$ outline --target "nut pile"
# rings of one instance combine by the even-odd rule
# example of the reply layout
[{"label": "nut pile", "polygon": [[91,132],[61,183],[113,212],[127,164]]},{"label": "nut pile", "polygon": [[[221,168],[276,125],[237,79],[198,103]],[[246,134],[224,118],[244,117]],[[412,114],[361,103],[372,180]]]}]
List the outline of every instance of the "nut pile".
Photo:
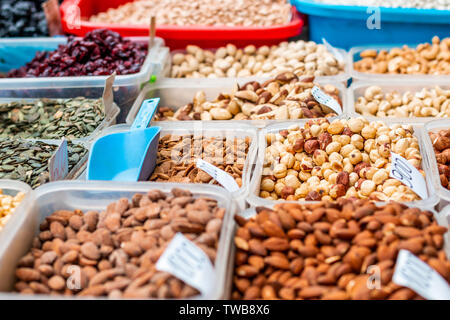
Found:
[{"label": "nut pile", "polygon": [[171,77],[178,78],[196,78],[241,77],[258,76],[265,77],[274,76],[280,73],[288,71],[294,72],[298,76],[304,75],[317,76],[329,76],[336,75],[344,71],[344,63],[340,62],[329,52],[325,46],[311,41],[307,42],[301,40],[294,42],[283,42],[276,46],[264,46],[257,48],[251,44],[243,49],[238,49],[233,44],[229,44],[225,47],[221,47],[214,52],[209,50],[204,50],[196,46],[192,45],[186,47],[187,54],[179,53],[175,53],[172,57],[172,64]]},{"label": "nut pile", "polygon": [[336,116],[333,110],[328,107],[317,102],[311,93],[311,89],[315,86],[321,87],[323,91],[332,97],[342,105],[339,95],[339,91],[334,85],[326,85],[322,87],[314,82],[314,77],[299,78],[293,72],[285,72],[263,83],[253,81],[240,86],[237,83],[231,93],[221,93],[214,101],[207,101],[205,93],[201,91],[197,92],[192,102],[174,112],[170,107],[160,107],[154,121],[195,120],[269,120],[282,120],[306,118],[316,118],[328,116]]},{"label": "nut pile", "polygon": [[450,74],[450,38],[446,38],[441,40],[437,37],[434,37],[431,44],[427,43],[419,44],[415,49],[404,46],[401,48],[393,48],[388,51],[382,50],[379,52],[373,49],[366,50],[360,53],[361,60],[354,62],[354,70],[365,73],[388,74],[417,74],[446,75]]},{"label": "nut pile", "polygon": [[211,176],[202,170],[197,168],[195,163],[196,159],[201,159],[214,165],[228,173],[233,177],[238,185],[242,188],[242,181],[244,166],[250,143],[250,138],[241,139],[241,138],[228,139],[220,137],[208,137],[189,135],[172,135],[168,134],[160,139],[157,154],[156,167],[149,181],[166,182],[218,184]]},{"label": "nut pile", "polygon": [[[104,212],[89,211],[84,213],[80,210],[69,211],[65,210],[56,211],[41,223],[39,235],[34,239],[30,252],[20,259],[16,272],[18,280],[15,285],[15,290],[24,294],[58,294],[84,296],[106,296],[112,298],[185,298],[199,294],[197,290],[167,273],[156,270],[155,264],[175,234],[181,232],[203,250],[214,264],[225,209],[218,207],[216,200],[204,197],[196,198],[187,190],[173,189],[171,194],[167,195],[158,190],[152,190],[145,194],[135,194],[131,201],[125,198],[110,204]],[[74,274],[80,274],[79,287],[72,286],[69,277]]]},{"label": "nut pile", "polygon": [[[28,184],[33,188],[35,188],[49,181],[48,161],[59,146],[38,141],[31,141],[10,139],[0,139],[0,179],[6,179],[19,180]],[[81,145],[73,143],[69,141],[67,146],[68,154],[68,167],[69,173],[87,153],[87,149]]]},{"label": "nut pile", "polygon": [[403,95],[396,91],[388,92],[383,92],[379,86],[370,86],[365,91],[363,96],[359,97],[355,103],[355,110],[364,116],[391,117],[450,117],[450,90],[445,90],[438,86],[431,89],[424,88],[419,92],[406,91]]},{"label": "nut pile", "polygon": [[393,7],[427,9],[450,10],[450,0],[366,0],[362,3],[361,1],[357,0],[314,0],[320,2],[336,5],[366,6],[373,7]]},{"label": "nut pile", "polygon": [[388,127],[382,122],[370,122],[362,117],[330,121],[326,119],[309,120],[302,129],[295,125],[275,133],[270,133],[266,135],[267,144],[260,186],[260,197],[273,200],[283,199],[290,200],[307,200],[312,201],[337,199],[343,197],[348,198],[352,197],[382,201],[413,201],[421,198],[399,181],[389,177],[391,151],[404,157],[424,175],[421,165],[421,157],[418,140],[413,134],[413,129],[411,125],[395,125]]},{"label": "nut pile", "polygon": [[[276,204],[273,210],[259,207],[257,216],[247,220],[240,217],[235,217],[239,225],[234,239],[236,245],[233,299],[321,299],[338,300],[387,299],[398,300],[421,299],[414,291],[396,284],[392,281],[398,252],[402,249],[409,250],[435,270],[446,280],[450,282],[450,263],[443,250],[445,227],[438,225],[431,212],[413,208],[397,203],[392,203],[379,207],[367,200],[341,199],[335,203],[325,202],[312,205],[303,205],[296,203]],[[367,286],[374,268],[379,271],[380,288]]]},{"label": "nut pile", "polygon": [[31,102],[27,101],[15,101],[7,103],[0,103],[0,138],[12,138],[31,139],[35,138],[48,139],[59,139],[65,137],[68,139],[80,138],[88,136],[93,133],[103,120],[105,116],[102,99],[89,99],[82,97],[77,98],[63,99],[39,99]]},{"label": "nut pile", "polygon": [[194,1],[174,0],[140,0],[138,1],[132,1],[122,5],[117,8],[111,8],[106,11],[90,17],[90,22],[111,23],[137,25],[148,25],[149,21],[149,17],[153,15],[157,17],[157,23],[161,25],[176,25],[180,26],[195,25],[222,26],[267,26],[288,24],[289,20],[291,7],[289,3],[284,0],[243,0],[239,1],[231,0],[198,0]]},{"label": "nut pile", "polygon": [[105,29],[97,29],[86,34],[85,38],[79,39],[72,36],[68,37],[67,43],[63,45],[59,45],[58,49],[50,52],[37,52],[33,60],[28,63],[23,67],[9,71],[7,77],[12,78],[35,77],[90,76],[110,75],[115,72],[119,75],[133,74],[139,72],[144,61],[147,55],[148,43],[137,43],[121,37],[118,33]]},{"label": "nut pile", "polygon": [[25,194],[21,192],[18,193],[14,196],[3,194],[3,192],[0,188],[0,231],[1,231],[13,213],[25,196]]},{"label": "nut pile", "polygon": [[429,134],[435,153],[436,158],[440,177],[441,185],[445,188],[450,190],[450,137],[450,129],[446,129],[435,133],[431,132]]}]

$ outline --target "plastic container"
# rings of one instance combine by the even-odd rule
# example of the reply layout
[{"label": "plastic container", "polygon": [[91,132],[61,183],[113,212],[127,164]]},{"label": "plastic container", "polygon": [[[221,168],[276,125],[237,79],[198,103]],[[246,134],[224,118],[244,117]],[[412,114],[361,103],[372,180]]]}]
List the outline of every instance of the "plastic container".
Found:
[{"label": "plastic container", "polygon": [[[103,120],[91,134],[85,137],[73,139],[74,141],[78,141],[87,142],[94,140],[96,136],[97,136],[106,128],[116,123],[116,119],[120,111],[119,107],[113,102],[113,106],[108,114],[105,114],[105,118]],[[22,94],[28,97],[29,91],[20,89],[14,90],[7,90],[9,94],[10,94],[16,98],[1,98],[3,94],[3,90],[0,90],[0,99],[0,103],[5,103],[15,101],[32,101],[37,99],[35,98],[23,98],[25,99],[20,98]],[[44,88],[43,90],[49,92],[54,91],[58,92],[57,95],[61,94],[61,90],[57,89],[52,90],[52,88]],[[71,90],[61,89],[66,91],[69,95]],[[52,98],[52,96],[48,96],[47,98]]]},{"label": "plastic container", "polygon": [[430,159],[430,163],[432,180],[435,189],[440,199],[440,202],[438,206],[438,210],[442,208],[450,203],[450,191],[442,186],[440,181],[438,167],[437,163],[434,149],[430,138],[429,133],[438,131],[444,129],[450,129],[450,119],[440,119],[442,120],[437,120],[427,123],[424,128],[425,133],[424,135],[425,141],[425,145],[427,149],[427,154]]},{"label": "plastic container", "polygon": [[39,233],[39,224],[48,216],[57,210],[70,210],[79,209],[85,212],[92,210],[101,211],[106,209],[107,205],[123,197],[130,198],[136,193],[145,193],[151,189],[159,189],[166,193],[170,192],[172,188],[182,188],[190,190],[196,197],[204,196],[216,199],[219,206],[226,209],[222,226],[215,265],[217,276],[215,285],[216,291],[209,296],[199,295],[190,299],[221,299],[223,296],[226,267],[230,251],[233,221],[235,210],[235,204],[230,193],[217,186],[186,184],[144,182],[137,183],[125,182],[119,184],[108,182],[92,182],[66,181],[46,184],[35,191],[35,198],[31,206],[23,207],[18,212],[14,227],[9,230],[8,237],[0,243],[0,299],[68,299],[63,296],[37,295],[32,296],[6,292],[12,289],[15,278],[14,274],[18,260],[27,253],[31,245],[33,237]]},{"label": "plastic container", "polygon": [[[431,89],[438,86],[446,90],[450,90],[450,86],[449,82],[443,81],[424,81],[420,80],[413,83],[407,83],[394,80],[391,80],[380,83],[376,83],[369,81],[354,82],[347,91],[348,95],[348,109],[351,116],[361,116],[361,114],[356,111],[356,102],[359,97],[364,97],[365,90],[369,87],[375,85],[382,89],[382,94],[390,93],[395,91],[402,94],[408,91],[414,94],[425,88],[427,89]],[[436,117],[408,117],[404,118],[394,117],[388,117],[388,119],[407,124],[415,123],[416,124],[422,124],[436,119]],[[365,118],[374,121],[384,120],[387,117],[365,116]]]},{"label": "plastic container", "polygon": [[[233,43],[238,46],[244,46],[249,44],[262,45],[271,45],[295,36],[301,33],[303,25],[303,21],[297,11],[292,6],[292,18],[289,23],[282,25],[264,27],[250,26],[246,27],[242,26],[231,27],[223,26],[186,26],[164,25],[157,25],[156,31],[156,35],[164,39],[168,47],[175,49],[185,48],[186,45],[193,44],[203,47],[208,48],[220,47],[228,43]],[[100,28],[107,28],[120,33],[123,36],[147,36],[149,33],[149,25],[134,25],[98,23],[88,22],[89,17],[98,13],[106,11],[110,8],[116,8],[132,0],[116,0],[104,1],[82,0],[65,0],[60,7],[61,15],[61,19],[63,30],[67,33],[83,36],[88,32]],[[81,19],[78,26],[73,27],[71,11],[74,5],[79,8]]]},{"label": "plastic container", "polygon": [[[223,122],[219,124],[208,122],[192,122],[183,124],[181,127],[178,122],[158,122],[158,126],[161,127],[160,138],[162,138],[166,135],[171,134],[180,135],[195,134],[196,136],[215,137],[225,137],[229,139],[250,137],[251,141],[245,161],[242,176],[242,186],[238,191],[231,193],[233,198],[238,202],[240,208],[244,210],[246,203],[246,199],[248,195],[250,184],[250,178],[251,172],[257,152],[257,129],[247,124],[241,124],[238,126],[232,122],[225,123]],[[119,125],[113,126],[104,131],[104,135],[117,132],[129,131],[130,126],[128,125],[123,124]]]},{"label": "plastic container", "polygon": [[[319,41],[323,37],[333,42],[335,46],[348,49],[354,46],[368,44],[378,44],[401,43],[413,39],[418,42],[429,41],[435,35],[442,37],[448,36],[450,32],[450,11],[446,10],[403,8],[396,8],[334,5],[318,3],[313,0],[290,0],[300,12],[308,15],[308,24],[310,32],[310,40]],[[374,20],[377,17],[374,10],[379,10],[380,29],[375,29]]]},{"label": "plastic container", "polygon": [[[382,82],[386,81],[409,82],[420,83],[418,82],[426,83],[430,81],[437,82],[441,81],[449,83],[450,79],[450,75],[418,75],[396,74],[380,74],[360,72],[354,69],[354,62],[361,60],[360,53],[368,49],[373,49],[378,52],[382,50],[388,50],[395,48],[400,48],[406,45],[413,49],[420,43],[418,42],[412,44],[403,42],[389,45],[381,44],[383,45],[374,45],[360,46],[351,48],[347,55],[349,70],[350,77],[355,81],[365,80],[367,81]],[[431,37],[422,41],[422,43],[430,43]],[[450,34],[450,25],[449,23],[447,34],[448,37]],[[413,41],[418,41],[415,37]],[[449,20],[450,18],[450,10],[449,12]]]},{"label": "plastic container", "polygon": [[[226,295],[226,299],[231,299],[231,294],[233,287],[233,279],[235,268],[235,257],[236,247],[233,242],[232,248],[230,250],[230,257],[226,270],[226,285],[225,289]],[[433,209],[429,209],[421,207],[406,203],[407,207],[417,207],[422,210],[428,210],[432,212],[438,224],[445,227],[450,228],[450,206],[446,207],[444,210],[439,213]],[[450,259],[450,230],[444,234],[444,250],[448,259]],[[254,214],[247,215],[246,212],[241,212],[237,214],[241,216],[248,220]],[[236,223],[233,228],[233,232],[232,239],[234,239],[235,233],[237,229]],[[263,206],[273,210],[274,204]],[[379,207],[385,203],[374,203]],[[255,216],[257,212],[253,210]]]},{"label": "plastic container", "polygon": [[[215,99],[220,93],[231,92],[235,84],[244,84],[250,81],[263,82],[271,78],[251,77],[253,78],[237,78],[201,79],[164,79],[153,84],[149,84],[145,86],[137,98],[126,119],[126,123],[131,124],[140,108],[143,100],[159,96],[160,100],[159,106],[166,106],[177,109],[182,107],[192,102],[196,92],[201,91],[205,92],[207,100]],[[264,127],[268,124],[279,122],[278,120],[214,120],[212,121],[153,121],[152,123],[159,126],[163,123],[178,123],[183,126],[189,123],[209,122],[216,125],[229,123],[233,123],[241,125],[251,125],[258,128]],[[347,100],[346,88],[341,82],[318,78],[315,82],[322,85],[327,84],[333,84],[340,92],[340,97],[343,107],[343,112],[346,114],[348,105]],[[299,120],[287,120],[291,122],[296,122]]]},{"label": "plastic container", "polygon": [[[35,98],[52,97],[56,98],[65,97],[84,96],[90,98],[96,98],[101,97],[107,76],[77,76],[73,77],[48,77],[26,78],[0,78],[0,87],[2,88],[1,97],[15,98],[15,92],[21,92],[20,97],[23,98],[31,97]],[[149,51],[139,73],[128,75],[120,75],[115,78],[113,89],[115,93],[115,101],[122,111],[118,120],[120,122],[124,120],[133,102],[138,95],[142,85],[150,80],[156,65],[157,66],[161,65],[161,57],[168,49],[163,47],[165,42],[160,38],[155,38],[155,45]],[[56,49],[58,45],[67,43],[67,38],[61,37],[53,38],[22,38],[0,39],[0,58],[7,59],[5,63],[0,63],[0,73],[5,73],[12,69],[20,67],[32,60],[38,51],[51,51]],[[135,42],[148,42],[148,37],[132,37],[127,38]]]},{"label": "plastic container", "polygon": [[[289,123],[279,123],[260,130],[258,134],[258,153],[255,162],[255,166],[250,183],[248,202],[251,206],[270,206],[283,201],[281,200],[270,200],[259,197],[260,185],[262,174],[265,150],[267,145],[265,137],[267,133],[276,133],[293,125]],[[411,204],[423,208],[432,209],[439,202],[439,198],[436,194],[434,184],[432,180],[432,174],[430,161],[428,155],[428,149],[425,144],[424,140],[425,138],[422,126],[413,126],[414,130],[414,136],[418,138],[420,152],[422,156],[422,168],[426,175],[426,179],[427,189],[429,197],[426,199],[409,202],[405,202],[405,204]],[[383,120],[384,124],[390,126],[399,122],[391,120]],[[299,127],[303,127],[307,121],[303,120],[298,122]],[[305,203],[313,202],[315,201],[301,201]],[[341,117],[341,119],[347,119],[347,116]]]},{"label": "plastic container", "polygon": [[[348,64],[349,59],[347,58],[348,52],[342,49],[335,48],[342,56],[344,65],[345,64],[343,72],[336,75],[330,76],[316,76],[315,79],[332,82],[344,82],[346,86],[346,84],[349,77],[350,71],[350,67]],[[186,78],[171,78],[172,60],[173,55],[177,53],[181,53],[186,54],[187,52],[184,47],[183,50],[174,50],[169,53],[165,57],[161,56],[160,61],[164,62],[161,68],[161,75],[173,79],[188,79]],[[259,78],[256,76],[249,77],[242,77],[237,79],[248,79]],[[209,48],[208,50],[215,52],[217,48],[213,49]],[[209,79],[207,80],[214,81],[218,78]],[[279,43],[275,44],[279,46]],[[321,41],[318,43],[322,43]],[[230,78],[235,79],[237,78]]]},{"label": "plastic container", "polygon": [[[70,169],[64,180],[71,180],[76,179],[84,172],[86,168],[90,150],[91,144],[85,141],[73,141],[74,144],[78,144],[83,146],[87,151],[86,153],[71,170]],[[43,142],[47,144],[59,146],[62,140],[36,139],[35,140],[29,139],[25,139],[21,141],[26,141],[30,142],[37,141]],[[17,180],[4,180],[9,181],[14,181],[20,184],[24,184],[28,186],[27,184]]]}]

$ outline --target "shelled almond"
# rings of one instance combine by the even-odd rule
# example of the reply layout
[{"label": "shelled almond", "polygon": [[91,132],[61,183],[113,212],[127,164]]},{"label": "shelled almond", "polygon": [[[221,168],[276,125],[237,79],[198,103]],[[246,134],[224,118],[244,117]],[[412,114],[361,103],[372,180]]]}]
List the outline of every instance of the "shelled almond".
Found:
[{"label": "shelled almond", "polygon": [[[414,291],[396,284],[392,280],[399,250],[404,249],[410,251],[440,274],[445,280],[450,281],[450,263],[443,249],[446,228],[437,224],[431,212],[395,203],[379,206],[367,200],[340,199],[336,202],[322,202],[312,205],[304,205],[297,203],[284,203],[275,205],[273,209],[257,207],[257,215],[248,220],[237,216],[238,227],[234,240],[236,247],[232,299],[322,299],[339,300],[384,299],[400,300],[421,299]],[[374,277],[373,270],[377,270],[378,278]],[[371,286],[373,280],[378,284]]]}]

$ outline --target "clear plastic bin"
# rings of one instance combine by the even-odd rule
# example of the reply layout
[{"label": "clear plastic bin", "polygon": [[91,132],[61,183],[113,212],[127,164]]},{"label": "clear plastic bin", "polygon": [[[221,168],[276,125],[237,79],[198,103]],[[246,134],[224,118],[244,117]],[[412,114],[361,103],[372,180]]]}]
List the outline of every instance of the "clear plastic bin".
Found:
[{"label": "clear plastic bin", "polygon": [[433,184],[436,191],[441,200],[439,204],[438,209],[440,209],[450,203],[450,191],[443,187],[442,186],[440,181],[438,167],[434,150],[431,140],[429,137],[429,132],[436,132],[443,129],[450,129],[450,119],[440,119],[442,120],[437,120],[427,123],[424,128],[424,141],[426,148],[428,154],[430,159],[431,175]]},{"label": "clear plastic bin", "polygon": [[[322,81],[327,81],[330,83],[339,82],[346,83],[349,78],[350,71],[350,67],[348,63],[347,51],[343,50],[344,49],[335,48],[342,56],[344,60],[344,64],[345,64],[343,72],[336,75],[330,76],[317,76],[315,80]],[[161,59],[158,59],[162,62],[161,69],[161,76],[166,77],[173,79],[195,79],[193,78],[171,78],[172,59],[173,55],[177,53],[181,53],[185,54],[187,50],[173,50],[164,57],[161,56]],[[254,76],[250,77],[236,78],[224,78],[227,79],[251,79],[256,77]],[[209,50],[215,51],[218,49],[206,49]],[[211,81],[215,81],[217,78],[215,79],[208,79]],[[200,79],[205,79],[204,77]]]},{"label": "clear plastic bin", "polygon": [[[85,137],[73,139],[73,141],[89,142],[93,140],[106,128],[116,123],[116,120],[120,110],[116,103],[114,103],[109,114],[105,114],[105,118],[104,119],[91,134]],[[15,89],[17,90],[7,90],[10,95],[15,98],[3,98],[3,90],[0,90],[0,103],[6,103],[16,101],[32,101],[37,99],[35,98],[29,98],[30,90]],[[42,89],[51,94],[45,98],[57,99],[61,98],[62,91],[68,94],[63,98],[74,98],[78,96],[71,96],[72,90],[70,89],[58,89],[46,88]],[[90,90],[86,89],[87,94]],[[26,96],[23,99],[22,96]],[[56,96],[56,98],[53,97]]]},{"label": "clear plastic bin", "polygon": [[[264,158],[265,150],[267,145],[265,137],[267,133],[278,132],[281,130],[289,128],[293,124],[289,123],[279,123],[260,130],[258,136],[258,153],[255,162],[255,166],[250,183],[248,202],[251,206],[270,206],[283,201],[284,200],[270,200],[259,197],[261,179],[264,162]],[[422,208],[431,209],[439,202],[439,198],[436,193],[434,184],[432,181],[432,172],[430,166],[429,153],[424,141],[424,134],[422,126],[413,126],[414,130],[414,136],[418,138],[420,152],[422,156],[422,168],[426,175],[426,179],[427,189],[429,197],[426,199],[410,202],[406,202],[405,204],[411,204]],[[399,123],[392,120],[383,120],[384,123],[389,126]],[[306,121],[299,121],[298,126],[302,127],[305,125]],[[314,203],[317,201],[304,201],[302,203]],[[339,117],[342,119],[348,119],[348,117]]]},{"label": "clear plastic bin", "polygon": [[[250,187],[250,176],[257,152],[257,146],[258,142],[257,129],[247,124],[241,124],[238,126],[232,122],[223,122],[219,124],[211,122],[191,121],[180,127],[179,122],[168,122],[158,122],[157,126],[161,127],[160,138],[161,138],[168,134],[183,135],[191,134],[200,135],[207,137],[214,137],[241,138],[249,137],[251,140],[244,166],[242,177],[242,186],[238,191],[231,193],[233,197],[239,205],[239,208],[243,210],[246,205],[246,201]],[[127,131],[130,129],[130,125],[121,124],[110,127],[104,131],[103,135],[119,132]]]},{"label": "clear plastic bin", "polygon": [[[84,141],[76,140],[78,141],[73,141],[74,144],[78,144],[83,146],[87,151],[86,153],[78,162],[68,173],[65,180],[71,180],[76,179],[83,173],[86,168],[89,155],[91,148],[91,143]],[[26,139],[22,141],[34,142],[32,141],[38,141],[53,145],[59,146],[62,140],[38,139]],[[12,180],[4,180],[9,181],[14,181],[20,184],[24,184],[28,186],[28,185],[20,181]]]},{"label": "clear plastic bin", "polygon": [[[211,79],[164,79],[153,84],[147,84],[140,93],[133,105],[126,119],[126,123],[131,124],[134,120],[141,106],[143,100],[159,96],[160,100],[159,106],[165,106],[181,108],[192,101],[197,91],[205,91],[207,101],[214,99],[222,92],[231,92],[233,87],[237,83],[242,85],[250,81],[263,82],[271,78],[250,77],[252,78],[233,78]],[[234,123],[240,125],[250,124],[256,127],[260,128],[270,124],[280,122],[277,120],[215,120],[207,121],[217,125],[221,123]],[[322,85],[331,84],[335,86],[340,92],[339,96],[342,102],[343,108],[343,113],[347,113],[348,106],[346,88],[341,82],[333,82],[318,78],[314,82]],[[188,123],[197,123],[201,121],[163,121],[159,122],[153,121],[152,125],[159,125],[164,122],[176,122],[183,126]],[[293,122],[299,121],[297,120],[286,120]]]},{"label": "clear plastic bin", "polygon": [[[226,299],[230,299],[233,286],[233,280],[235,265],[235,258],[236,246],[233,244],[230,250],[230,256],[226,270],[226,282],[225,280],[226,288],[225,286]],[[450,206],[446,207],[443,212],[437,213],[434,209],[430,208],[425,208],[411,204],[405,203],[409,207],[417,207],[422,210],[428,210],[432,212],[438,224],[445,227],[450,228]],[[444,235],[444,248],[447,258],[450,259],[450,230]],[[233,240],[237,229],[236,223],[234,223],[232,238]],[[268,208],[273,209],[274,204],[263,205]],[[237,214],[247,219],[251,216],[243,216],[242,212]],[[383,203],[376,203],[377,206],[383,205]]]},{"label": "clear plastic bin", "polygon": [[208,296],[202,295],[195,296],[191,299],[221,299],[224,294],[226,266],[232,241],[233,218],[236,208],[231,194],[216,186],[191,184],[159,183],[150,182],[130,183],[93,182],[67,181],[47,184],[35,190],[35,198],[28,207],[23,207],[17,212],[17,218],[14,222],[14,228],[10,228],[6,239],[0,243],[0,299],[61,299],[68,298],[61,296],[39,295],[30,296],[7,292],[12,290],[15,278],[15,270],[18,260],[30,250],[33,237],[39,233],[39,224],[56,210],[70,210],[79,209],[85,212],[91,210],[101,211],[106,209],[107,205],[123,197],[130,198],[136,193],[145,193],[152,189],[158,189],[169,194],[172,188],[183,188],[189,190],[197,197],[204,196],[216,199],[219,206],[227,210],[223,221],[215,264],[216,274],[215,292]]},{"label": "clear plastic bin", "polygon": [[[48,77],[26,78],[0,78],[0,86],[3,90],[2,97],[14,97],[12,94],[19,89],[23,91],[22,97],[42,98],[48,96],[50,92],[56,97],[65,97],[63,89],[68,89],[72,91],[71,96],[78,96],[85,95],[91,98],[96,98],[101,97],[107,76],[77,76],[73,77]],[[164,41],[160,38],[155,38],[155,44],[153,48],[149,50],[148,54],[139,72],[135,74],[116,76],[113,88],[114,88],[116,98],[115,101],[122,111],[118,121],[124,120],[130,108],[141,89],[141,85],[149,81],[154,73],[154,69],[161,64],[161,55],[169,49],[164,48]],[[0,39],[0,55],[5,61],[0,63],[0,73],[7,72],[12,69],[20,67],[33,59],[37,51],[51,51],[56,49],[58,45],[67,43],[67,38],[63,37],[56,37],[52,38],[22,38]],[[130,37],[129,39],[134,42],[148,42],[149,37]],[[54,88],[61,89],[61,95],[55,96],[59,92]]]},{"label": "clear plastic bin", "polygon": [[[405,43],[405,44],[380,45],[362,46],[351,48],[347,56],[348,60],[347,64],[349,67],[349,74],[351,78],[355,81],[365,80],[370,81],[377,81],[381,82],[390,81],[412,82],[415,84],[418,83],[426,83],[430,81],[437,81],[450,82],[450,75],[417,75],[395,74],[380,74],[360,72],[354,69],[354,62],[361,60],[360,55],[361,52],[368,49],[374,49],[378,51],[383,50],[389,50],[395,48],[400,48],[407,44],[411,48],[415,48],[418,44],[409,44]],[[431,38],[426,41],[431,41]]]},{"label": "clear plastic bin", "polygon": [[[446,90],[450,90],[450,85],[448,81],[417,81],[413,83],[405,83],[404,81],[394,80],[388,80],[381,83],[376,83],[369,81],[362,81],[354,82],[347,90],[348,96],[347,98],[349,114],[352,116],[362,116],[356,110],[356,102],[359,97],[363,97],[365,91],[368,87],[376,85],[382,89],[382,94],[389,93],[395,91],[402,94],[408,91],[413,93],[420,92],[423,88],[432,89],[437,86],[438,86]],[[407,124],[415,123],[421,124],[437,119],[434,117],[409,117],[405,118],[391,117],[387,117],[390,119]],[[365,118],[375,121],[386,119],[385,117],[365,116]]]}]

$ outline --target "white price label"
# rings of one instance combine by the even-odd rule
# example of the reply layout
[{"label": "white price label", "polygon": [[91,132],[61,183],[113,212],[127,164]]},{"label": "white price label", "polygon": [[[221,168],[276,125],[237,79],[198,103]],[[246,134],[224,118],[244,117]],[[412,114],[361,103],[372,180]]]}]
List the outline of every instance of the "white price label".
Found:
[{"label": "white price label", "polygon": [[330,108],[339,115],[342,114],[342,109],[339,103],[333,98],[324,92],[318,87],[314,86],[311,91],[312,94],[316,101]]},{"label": "white price label", "polygon": [[322,40],[323,44],[332,55],[340,62],[344,62],[344,58],[340,51],[334,47],[329,43],[327,41],[325,38],[322,38]]},{"label": "white price label", "polygon": [[50,181],[54,181],[63,180],[67,176],[68,172],[68,160],[67,139],[63,138],[62,142],[55,152],[49,160],[48,164],[50,179]]},{"label": "white price label", "polygon": [[196,166],[207,173],[217,181],[226,189],[230,192],[234,192],[239,190],[239,186],[231,175],[226,172],[207,162],[201,159],[197,159],[196,162]]},{"label": "white price label", "polygon": [[444,278],[433,269],[410,252],[406,250],[400,250],[396,263],[395,271],[392,280],[396,284],[410,288],[423,297],[430,300],[450,300],[450,287]]},{"label": "white price label", "polygon": [[423,199],[426,199],[428,196],[426,182],[424,178],[420,172],[411,164],[407,160],[401,156],[395,153],[391,152],[391,164],[390,177],[398,180],[414,191],[418,195]]},{"label": "white price label", "polygon": [[177,233],[171,241],[166,249],[157,262],[156,267],[158,270],[167,272],[171,274],[195,288],[204,294],[210,293],[214,287],[215,271],[213,266],[209,258],[202,250],[180,233]]}]

